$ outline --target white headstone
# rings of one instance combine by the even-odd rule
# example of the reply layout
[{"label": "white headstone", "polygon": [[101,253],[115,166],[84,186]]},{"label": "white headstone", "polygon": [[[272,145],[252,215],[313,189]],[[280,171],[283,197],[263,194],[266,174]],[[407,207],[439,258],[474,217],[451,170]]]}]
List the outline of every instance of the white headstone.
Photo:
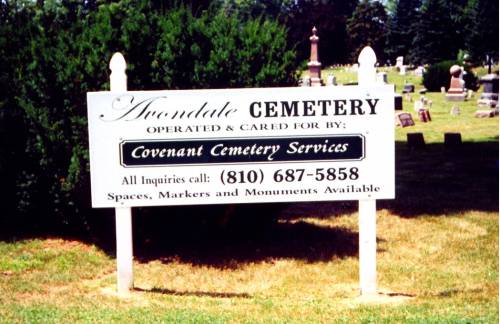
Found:
[{"label": "white headstone", "polygon": [[377,75],[377,83],[382,84],[386,84],[388,83],[387,74],[386,72],[378,72]]},{"label": "white headstone", "polygon": [[414,74],[419,77],[422,77],[425,71],[425,68],[422,66],[420,66],[415,69]]},{"label": "white headstone", "polygon": [[453,106],[451,109],[450,114],[454,116],[456,116],[460,115],[460,110],[458,106]]},{"label": "white headstone", "polygon": [[330,73],[327,77],[327,85],[329,86],[333,86],[337,85],[336,80],[336,79],[335,75],[331,74]]},{"label": "white headstone", "polygon": [[402,56],[400,56],[396,58],[396,67],[400,67],[399,68],[403,66],[404,64],[404,57]]},{"label": "white headstone", "polygon": [[424,108],[424,104],[422,100],[418,100],[414,102],[414,110],[417,112],[422,109]]},{"label": "white headstone", "polygon": [[472,98],[474,93],[473,90],[469,89],[468,88],[467,95],[467,99],[471,99]]}]

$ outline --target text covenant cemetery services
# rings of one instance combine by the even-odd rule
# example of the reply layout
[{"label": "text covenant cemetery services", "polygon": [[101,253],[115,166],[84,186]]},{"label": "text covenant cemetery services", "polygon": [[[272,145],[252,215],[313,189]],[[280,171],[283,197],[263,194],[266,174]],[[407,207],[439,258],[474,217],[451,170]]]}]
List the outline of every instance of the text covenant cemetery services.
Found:
[{"label": "text covenant cemetery services", "polygon": [[94,207],[180,205],[267,202],[385,199],[394,198],[394,89],[387,84],[368,87],[353,86],[296,88],[272,88],[160,91],[88,92],[88,106],[92,203]]}]

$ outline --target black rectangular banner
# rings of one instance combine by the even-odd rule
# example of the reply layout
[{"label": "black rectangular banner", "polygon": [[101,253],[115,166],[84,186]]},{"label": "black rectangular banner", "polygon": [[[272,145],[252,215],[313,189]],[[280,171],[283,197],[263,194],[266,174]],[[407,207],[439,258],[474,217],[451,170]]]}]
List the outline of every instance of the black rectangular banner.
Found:
[{"label": "black rectangular banner", "polygon": [[343,161],[362,160],[364,156],[364,137],[360,134],[353,135],[292,137],[228,138],[206,139],[172,140],[126,140],[120,143],[120,154],[121,164],[126,167],[212,164],[292,162],[311,161]]}]

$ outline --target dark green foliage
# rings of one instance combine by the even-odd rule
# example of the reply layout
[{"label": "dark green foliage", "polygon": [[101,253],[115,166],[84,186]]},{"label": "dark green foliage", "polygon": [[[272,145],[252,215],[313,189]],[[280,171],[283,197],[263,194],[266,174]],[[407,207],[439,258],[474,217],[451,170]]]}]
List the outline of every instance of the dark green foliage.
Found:
[{"label": "dark green foliage", "polygon": [[[455,61],[443,61],[429,66],[424,74],[423,79],[423,83],[426,89],[430,91],[440,91],[441,87],[444,87],[448,90],[450,84],[451,76],[449,71],[452,65],[461,65],[462,63]],[[463,78],[465,82],[465,86],[467,89],[476,90],[478,89],[478,82],[477,78],[474,74],[470,69],[466,66],[465,71]]]},{"label": "dark green foliage", "polygon": [[257,1],[253,0],[223,0],[214,2],[220,2],[222,11],[229,15],[239,15],[240,17],[251,18],[263,17],[272,18],[276,18],[284,14],[284,15],[291,10],[294,4],[294,0],[261,0]]},{"label": "dark green foliage", "polygon": [[[298,63],[308,59],[310,46],[309,39],[313,25],[317,27],[320,40],[319,46],[320,60],[324,66],[336,63],[353,63],[361,43],[379,43],[377,35],[383,29],[383,37],[386,44],[375,49],[380,61],[387,57],[393,64],[396,56],[405,56],[405,62],[415,65],[420,64],[430,64],[445,60],[456,59],[459,49],[471,54],[475,62],[482,61],[487,53],[494,57],[498,57],[498,1],[482,0],[390,0],[382,1],[364,0],[360,1],[354,0],[288,0],[284,1],[270,0],[215,0],[211,7],[218,7],[228,15],[237,15],[241,17],[264,17],[277,20],[286,25],[288,30],[288,43],[296,48]],[[377,19],[386,15],[379,10],[355,15],[359,22],[358,26],[352,21],[355,8],[359,4],[360,8],[374,7],[382,7],[381,3],[385,4],[385,10],[389,15],[385,24],[377,24]],[[347,21],[351,18],[351,30],[360,32],[351,33],[347,31]]]},{"label": "dark green foliage", "polygon": [[372,2],[368,0],[362,0],[356,8],[352,16],[348,21],[347,29],[351,42],[351,59],[355,61],[364,46],[371,46],[375,52],[379,61],[384,61],[384,57],[385,39],[387,15],[383,6],[380,2]]},{"label": "dark green foliage", "polygon": [[390,15],[387,36],[386,52],[391,60],[400,55],[405,56],[405,60],[415,65],[420,64],[431,64],[446,60],[452,60],[456,58],[458,53],[462,51],[470,54],[472,62],[479,63],[485,59],[486,55],[497,58],[498,54],[498,1],[480,0],[392,0],[386,2]]},{"label": "dark green foliage", "polygon": [[313,26],[317,27],[320,40],[319,46],[320,60],[324,65],[343,62],[349,62],[350,57],[349,38],[346,29],[347,18],[350,17],[357,4],[358,0],[325,0],[321,1],[313,0],[288,0],[284,1],[272,0],[222,0],[221,10],[230,15],[237,15],[241,17],[264,17],[276,20],[287,26],[288,45],[296,48],[298,63],[309,59],[310,49],[309,39]]},{"label": "dark green foliage", "polygon": [[394,13],[389,17],[388,25],[386,51],[387,56],[391,61],[394,64],[396,57],[401,56],[408,57],[408,54],[412,48],[412,43],[415,36],[415,27],[418,20],[418,11],[421,5],[421,0],[400,0],[395,3],[390,2],[394,7]]},{"label": "dark green foliage", "polygon": [[498,60],[499,38],[499,1],[483,0],[470,0],[466,10],[466,26],[465,41],[466,47],[471,57],[472,61],[479,62],[485,60],[487,54],[488,55]]},{"label": "dark green foliage", "polygon": [[283,28],[272,22],[260,19],[247,21],[243,24],[236,16],[227,16],[221,13],[210,16],[205,14],[197,18],[193,17],[187,9],[180,9],[165,16],[159,23],[159,37],[152,60],[155,70],[152,79],[155,83],[164,87],[184,89],[189,88],[208,88],[269,86],[293,84],[294,80],[293,52],[286,50],[286,34]]},{"label": "dark green foliage", "polygon": [[318,35],[320,39],[319,46],[319,57],[324,66],[336,63],[350,63],[352,50],[349,46],[349,36],[347,32],[347,20],[352,14],[357,4],[358,0],[329,0],[325,1],[305,0],[297,0],[288,13],[282,19],[288,28],[289,41],[292,45],[296,45],[298,60],[308,60],[310,53],[310,41],[311,31],[314,26],[318,29]]},{"label": "dark green foliage", "polygon": [[465,83],[465,87],[468,89],[475,91],[477,91],[478,90],[480,85],[479,82],[478,78],[474,73],[469,67],[466,67],[464,72],[463,78]]},{"label": "dark green foliage", "polygon": [[80,212],[90,207],[86,104],[86,91],[107,90],[109,77],[108,63],[114,51],[121,51],[128,62],[128,85],[130,90],[153,89],[178,89],[291,85],[295,83],[294,52],[286,47],[286,30],[276,23],[262,19],[243,20],[210,10],[201,10],[208,6],[197,7],[195,14],[190,7],[172,5],[171,1],[159,2],[123,0],[116,2],[101,1],[23,2],[0,2],[0,84],[2,91],[0,98],[0,169],[2,198],[7,196],[11,212],[42,215],[50,213],[51,217],[40,217],[41,223],[81,223]]},{"label": "dark green foliage", "polygon": [[459,14],[457,12],[458,9],[454,6],[452,1],[442,0],[424,0],[417,17],[417,22],[415,25],[415,36],[412,43],[412,48],[410,52],[410,62],[414,64],[432,64],[440,61],[455,59],[460,48],[463,48],[463,41],[460,36],[460,30],[463,28],[458,21]]},{"label": "dark green foliage", "polygon": [[[18,19],[14,19],[10,7],[5,3],[0,1],[0,112],[0,193],[1,201],[9,202],[15,200],[15,192],[11,189],[15,187],[16,178],[11,171],[15,164],[13,161],[20,159],[24,151],[23,147],[26,134],[23,129],[19,129],[19,125],[22,121],[21,111],[10,109],[14,101],[14,89],[15,85],[12,81],[14,80],[14,68],[18,63],[19,59],[18,50],[15,45],[19,42],[19,32],[23,26],[21,21],[28,19],[25,11],[18,11]],[[9,214],[14,210],[14,206],[11,204],[4,203],[2,213]],[[10,24],[4,24],[7,20]]]},{"label": "dark green foliage", "polygon": [[449,69],[454,63],[454,61],[445,61],[443,62],[437,63],[429,66],[423,76],[423,84],[426,89],[430,91],[440,91],[441,87],[449,88],[450,80],[450,74]]}]

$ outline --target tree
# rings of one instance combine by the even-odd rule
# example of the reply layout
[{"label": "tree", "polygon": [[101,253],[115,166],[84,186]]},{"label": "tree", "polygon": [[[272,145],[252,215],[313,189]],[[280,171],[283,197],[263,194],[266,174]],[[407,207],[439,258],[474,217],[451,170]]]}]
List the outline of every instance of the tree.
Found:
[{"label": "tree", "polygon": [[293,0],[257,0],[259,1],[251,0],[222,0],[220,6],[222,11],[228,15],[237,15],[243,18],[257,18],[261,17],[271,19],[277,19],[287,14],[293,4]]},{"label": "tree", "polygon": [[394,16],[395,12],[396,12],[396,8],[398,4],[399,1],[397,0],[386,0],[384,1],[383,2],[385,7],[387,12],[388,12],[389,16]]},{"label": "tree", "polygon": [[498,58],[499,38],[499,18],[498,20],[499,5],[498,1],[480,0],[470,0],[466,9],[467,18],[465,30],[465,42],[466,48],[474,62],[480,62],[485,59],[486,55]]},{"label": "tree", "polygon": [[384,6],[379,2],[372,2],[368,0],[362,0],[356,8],[352,16],[348,21],[347,30],[350,37],[352,51],[351,54],[351,59],[356,60],[362,48],[368,45],[372,47],[376,54],[379,61],[384,59],[385,38],[387,15]]},{"label": "tree", "polygon": [[456,58],[462,43],[457,36],[457,32],[460,28],[452,18],[450,7],[445,0],[425,0],[423,3],[415,25],[415,35],[410,52],[410,62],[417,64],[434,63],[445,60],[452,60]]},{"label": "tree", "polygon": [[[0,90],[0,135],[0,195],[2,199],[2,214],[6,216],[15,213],[19,207],[16,203],[18,198],[15,188],[18,180],[29,161],[25,157],[25,145],[27,138],[27,130],[23,123],[23,113],[16,105],[16,90],[19,86],[18,79],[16,72],[17,67],[24,63],[23,59],[30,52],[26,46],[18,46],[24,42],[24,35],[28,35],[31,29],[33,14],[16,2],[0,1]],[[8,227],[7,219],[0,217],[0,228]]]},{"label": "tree", "polygon": [[421,5],[421,0],[399,0],[394,3],[394,12],[389,18],[387,34],[386,53],[387,57],[393,62],[397,56],[403,56],[407,58],[412,46],[413,39],[415,38],[416,32],[415,28],[418,17],[418,11]]},{"label": "tree", "polygon": [[262,17],[278,21],[287,27],[288,46],[296,48],[297,56],[297,63],[309,59],[310,47],[309,39],[313,26],[317,27],[320,39],[319,48],[321,62],[325,65],[339,62],[347,62],[350,52],[346,27],[347,17],[350,17],[357,4],[357,0],[287,0],[283,1],[275,0],[222,0],[222,11],[229,15],[236,15],[255,18]]}]

